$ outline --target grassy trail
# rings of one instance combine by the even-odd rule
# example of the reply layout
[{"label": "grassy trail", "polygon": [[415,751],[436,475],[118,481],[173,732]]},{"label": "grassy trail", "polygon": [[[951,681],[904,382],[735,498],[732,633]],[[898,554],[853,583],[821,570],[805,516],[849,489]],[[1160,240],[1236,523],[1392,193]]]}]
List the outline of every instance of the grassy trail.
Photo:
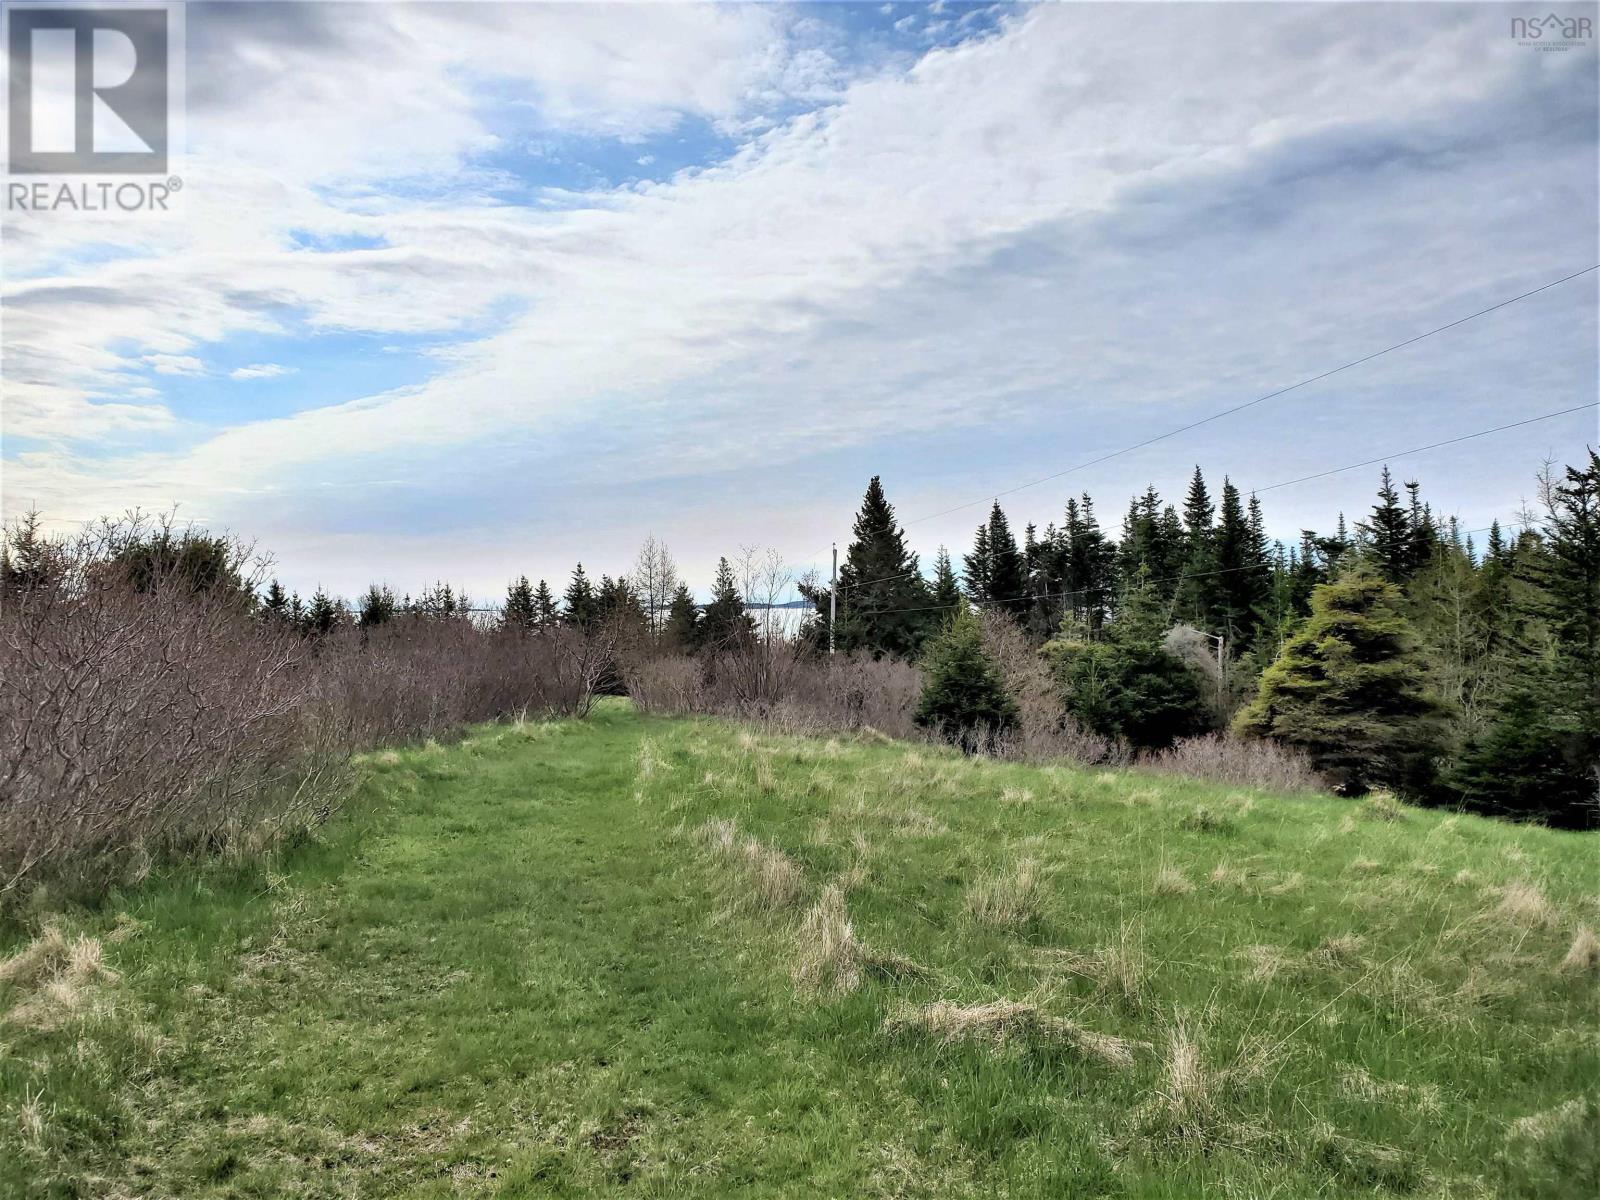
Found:
[{"label": "grassy trail", "polygon": [[584,723],[484,729],[461,744],[371,755],[361,798],[328,837],[267,871],[247,866],[173,874],[107,906],[4,941],[0,986],[0,1196],[1020,1195],[1029,1196],[1589,1195],[1597,1176],[1593,973],[1559,966],[1578,925],[1596,918],[1591,844],[1576,836],[1313,800],[1253,796],[1155,777],[976,764],[926,749],[752,736],[722,724],[642,720],[619,704]]}]

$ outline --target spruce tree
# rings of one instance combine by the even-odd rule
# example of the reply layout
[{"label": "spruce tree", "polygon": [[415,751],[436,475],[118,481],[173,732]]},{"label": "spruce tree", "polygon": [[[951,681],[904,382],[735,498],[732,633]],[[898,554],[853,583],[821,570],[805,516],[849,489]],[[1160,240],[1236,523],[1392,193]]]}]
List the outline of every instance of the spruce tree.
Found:
[{"label": "spruce tree", "polygon": [[1367,522],[1358,525],[1358,529],[1365,539],[1369,556],[1379,574],[1390,583],[1401,584],[1410,576],[1412,564],[1413,536],[1410,511],[1400,501],[1399,494],[1394,488],[1390,469],[1385,465],[1382,470],[1378,499]]},{"label": "spruce tree", "polygon": [[335,601],[319,586],[305,612],[302,623],[302,629],[307,635],[320,638],[331,634],[341,625],[345,614],[343,607]]},{"label": "spruce tree", "polygon": [[698,642],[699,611],[686,585],[680,581],[670,601],[666,618],[661,633],[662,646],[669,651],[682,653],[691,650]]},{"label": "spruce tree", "polygon": [[56,570],[55,561],[59,553],[58,549],[42,531],[42,518],[38,512],[30,510],[22,515],[0,541],[4,548],[4,554],[0,556],[0,603],[6,603],[48,582]]},{"label": "spruce tree", "polygon": [[1215,510],[1201,470],[1197,464],[1190,483],[1183,507],[1183,549],[1182,578],[1176,589],[1176,602],[1179,613],[1196,626],[1208,629],[1213,628],[1213,589],[1215,565],[1213,521]]},{"label": "spruce tree", "polygon": [[1215,571],[1212,582],[1214,628],[1225,636],[1236,653],[1242,653],[1253,641],[1262,610],[1269,598],[1271,571],[1259,507],[1252,497],[1252,512],[1247,515],[1237,488],[1225,477],[1220,508],[1220,518],[1213,540]]},{"label": "spruce tree", "polygon": [[391,589],[384,585],[373,583],[362,597],[358,607],[357,623],[364,630],[369,630],[386,623],[393,619],[397,611],[397,602]]},{"label": "spruce tree", "polygon": [[263,615],[272,620],[283,621],[288,619],[289,597],[275,577],[270,583],[263,597],[262,603]]},{"label": "spruce tree", "polygon": [[1443,710],[1427,683],[1424,661],[1402,612],[1400,590],[1363,567],[1315,590],[1311,615],[1261,677],[1257,698],[1237,715],[1233,727],[1240,735],[1272,738],[1300,749],[1346,793],[1360,793],[1375,785],[1386,785],[1418,796],[1431,786],[1432,759],[1440,750],[1444,734]]},{"label": "spruce tree", "polygon": [[534,626],[539,629],[547,629],[559,623],[560,613],[550,588],[545,580],[541,578],[534,593],[533,602]]},{"label": "spruce tree", "polygon": [[631,637],[647,630],[647,618],[637,590],[627,576],[619,576],[616,580],[604,574],[595,598],[598,619],[609,626],[614,633]]},{"label": "spruce tree", "polygon": [[1553,627],[1557,637],[1558,667],[1561,683],[1558,701],[1574,716],[1579,743],[1576,750],[1589,765],[1600,761],[1600,456],[1591,450],[1583,467],[1567,467],[1562,481],[1549,481],[1544,488],[1547,513],[1546,528],[1550,567],[1547,586],[1555,605]]},{"label": "spruce tree", "polygon": [[1065,609],[1075,615],[1091,636],[1101,628],[1109,611],[1115,587],[1115,552],[1098,525],[1091,497],[1086,493],[1079,498],[1068,498],[1064,527],[1060,534],[1063,557],[1061,584],[1065,591]]},{"label": "spruce tree", "polygon": [[723,557],[719,561],[713,584],[711,601],[706,607],[698,625],[697,642],[700,647],[713,652],[733,650],[746,645],[755,635],[755,622],[748,613],[727,559]]},{"label": "spruce tree", "polygon": [[562,622],[568,626],[586,631],[595,625],[598,617],[598,607],[593,587],[580,561],[576,566],[571,580],[564,594],[563,603]]},{"label": "spruce tree", "polygon": [[1403,484],[1408,494],[1408,518],[1409,534],[1406,549],[1405,562],[1407,573],[1415,573],[1430,561],[1441,539],[1429,505],[1420,501],[1420,484],[1416,481],[1410,481]]},{"label": "spruce tree", "polygon": [[1200,678],[1179,658],[1165,649],[1163,642],[1167,627],[1167,604],[1153,584],[1147,567],[1141,567],[1121,597],[1116,620],[1109,624],[1105,641],[1087,641],[1082,620],[1065,619],[1061,636],[1048,643],[1042,652],[1061,686],[1063,708],[1081,724],[1105,736],[1122,740],[1142,749],[1166,747],[1177,738],[1203,732],[1211,721]]},{"label": "spruce tree", "polygon": [[986,545],[988,560],[986,574],[987,591],[986,606],[1020,617],[1026,614],[1031,603],[1024,560],[1010,529],[1006,516],[996,501],[993,505],[987,526]]},{"label": "spruce tree", "polygon": [[989,526],[987,522],[978,527],[975,533],[972,552],[964,557],[964,580],[968,599],[973,603],[980,606],[987,604],[993,594],[990,584]]},{"label": "spruce tree", "polygon": [[834,642],[840,651],[863,650],[877,657],[887,655],[905,658],[915,655],[940,614],[930,612],[930,600],[916,554],[909,550],[878,476],[872,477],[853,525],[853,537],[839,571],[838,621]]},{"label": "spruce tree", "polygon": [[502,628],[523,633],[532,631],[537,625],[537,609],[533,588],[524,574],[508,587],[507,595],[501,616]]},{"label": "spruce tree", "polygon": [[933,583],[929,599],[937,622],[942,625],[964,602],[948,551],[942,544],[936,553]]},{"label": "spruce tree", "polygon": [[930,642],[923,665],[924,688],[913,720],[969,753],[995,751],[1005,734],[1018,724],[1017,706],[1005,689],[998,668],[984,650],[980,625],[975,614],[963,606],[955,610],[942,632]]}]

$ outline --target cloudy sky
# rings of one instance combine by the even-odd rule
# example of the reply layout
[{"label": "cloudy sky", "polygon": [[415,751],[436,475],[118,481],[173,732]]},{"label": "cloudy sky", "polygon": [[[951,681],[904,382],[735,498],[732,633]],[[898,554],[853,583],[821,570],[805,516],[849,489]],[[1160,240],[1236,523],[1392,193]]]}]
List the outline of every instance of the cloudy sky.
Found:
[{"label": "cloudy sky", "polygon": [[[624,570],[646,532],[662,537],[701,586],[719,554],[759,543],[803,566],[841,538],[868,476],[880,472],[919,549],[966,546],[989,497],[1316,374],[1598,263],[1596,41],[1555,53],[1517,44],[1509,24],[1530,5],[991,5],[189,4],[182,213],[140,222],[7,213],[4,273],[4,511],[35,507],[58,525],[142,505],[236,531],[273,550],[286,583],[353,594],[377,577],[405,590],[448,577],[489,598],[515,573],[563,578],[580,555],[594,573]],[[1092,491],[1109,524],[1147,482],[1175,496],[1195,463],[1254,489],[1597,399],[1595,272],[1407,348],[1111,462],[1005,496],[1014,524],[1056,520],[1069,491]],[[1597,437],[1594,409],[1392,462],[1468,528],[1515,517],[1543,458],[1572,458]],[[1272,530],[1287,537],[1369,504],[1375,467],[1264,494]]]}]

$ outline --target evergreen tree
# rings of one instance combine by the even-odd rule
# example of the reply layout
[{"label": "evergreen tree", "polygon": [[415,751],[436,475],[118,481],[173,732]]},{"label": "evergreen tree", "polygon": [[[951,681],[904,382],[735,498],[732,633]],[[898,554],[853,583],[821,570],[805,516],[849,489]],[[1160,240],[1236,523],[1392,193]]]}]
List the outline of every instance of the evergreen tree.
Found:
[{"label": "evergreen tree", "polygon": [[303,630],[308,636],[320,638],[331,634],[342,624],[345,613],[343,607],[335,601],[319,586],[305,612],[301,626]]},{"label": "evergreen tree", "polygon": [[1400,501],[1398,492],[1394,489],[1390,469],[1386,466],[1382,469],[1378,503],[1374,505],[1370,519],[1357,527],[1366,541],[1369,555],[1378,573],[1390,583],[1401,584],[1410,576],[1412,564],[1413,536],[1410,511]]},{"label": "evergreen tree", "polygon": [[1567,467],[1563,481],[1547,480],[1543,489],[1547,514],[1545,534],[1549,549],[1548,591],[1555,605],[1553,625],[1557,638],[1559,694],[1551,698],[1572,715],[1577,743],[1574,750],[1588,766],[1600,763],[1600,455],[1591,450],[1583,467]]},{"label": "evergreen tree", "polygon": [[1102,626],[1109,611],[1114,590],[1115,552],[1101,530],[1095,517],[1092,499],[1086,492],[1079,498],[1069,498],[1060,539],[1062,567],[1060,577],[1064,593],[1064,607],[1092,637]]},{"label": "evergreen tree", "polygon": [[1536,686],[1519,686],[1509,695],[1481,737],[1467,742],[1450,780],[1466,807],[1485,814],[1520,820],[1536,820],[1564,828],[1593,829],[1600,827],[1600,805],[1596,801],[1594,775],[1573,749],[1570,727],[1564,727]]},{"label": "evergreen tree", "polygon": [[374,583],[370,585],[359,604],[357,619],[359,626],[365,630],[384,624],[393,619],[397,611],[397,603],[392,590],[385,586]]},{"label": "evergreen tree", "polygon": [[411,615],[432,619],[446,619],[464,615],[470,610],[470,602],[465,594],[458,595],[452,585],[441,580],[430,588],[426,588],[413,600],[408,599],[403,606]]},{"label": "evergreen tree", "polygon": [[1263,674],[1256,699],[1235,718],[1234,731],[1245,736],[1270,737],[1301,749],[1347,793],[1358,793],[1379,784],[1422,795],[1431,784],[1431,760],[1441,747],[1444,732],[1441,706],[1427,686],[1424,662],[1401,610],[1401,593],[1392,585],[1362,568],[1315,589],[1310,617]]},{"label": "evergreen tree", "polygon": [[647,618],[639,594],[627,576],[621,576],[614,580],[604,574],[595,598],[598,618],[620,636],[632,636],[647,631]]},{"label": "evergreen tree", "polygon": [[740,595],[731,567],[724,556],[719,561],[713,584],[711,601],[706,607],[698,625],[698,646],[714,652],[736,649],[748,643],[755,635],[755,623],[746,610],[744,598]]},{"label": "evergreen tree", "polygon": [[698,642],[699,611],[686,585],[680,581],[670,601],[666,619],[662,629],[661,640],[664,648],[670,651],[685,652],[693,648]]},{"label": "evergreen tree", "polygon": [[[853,525],[853,537],[839,570],[838,624],[834,634],[837,648],[842,651],[863,650],[875,656],[909,657],[916,654],[940,614],[931,612],[927,586],[921,574],[917,555],[909,550],[878,476],[872,477]],[[826,612],[826,590],[813,593],[821,599],[818,612]]]},{"label": "evergreen tree", "polygon": [[537,606],[533,589],[527,576],[523,575],[508,587],[506,599],[501,614],[501,628],[522,633],[531,632],[538,624]]},{"label": "evergreen tree", "polygon": [[560,617],[559,609],[547,582],[541,578],[538,583],[533,599],[533,623],[537,629],[547,629],[559,623]]},{"label": "evergreen tree", "polygon": [[1416,480],[1404,483],[1408,496],[1408,519],[1409,533],[1406,550],[1405,565],[1408,573],[1415,573],[1430,561],[1441,539],[1429,505],[1420,501],[1420,485]]},{"label": "evergreen tree", "polygon": [[1085,640],[1082,623],[1069,616],[1063,624],[1062,635],[1046,645],[1043,652],[1061,686],[1064,710],[1085,726],[1105,736],[1120,739],[1142,749],[1168,746],[1177,738],[1203,732],[1211,721],[1200,678],[1179,658],[1165,649],[1162,642],[1167,628],[1166,604],[1153,583],[1147,567],[1142,567],[1122,596],[1116,620],[1110,623],[1105,641]]},{"label": "evergreen tree", "polygon": [[990,564],[989,527],[986,521],[975,532],[972,552],[964,557],[964,576],[967,597],[972,603],[981,606],[989,602],[993,594],[990,584]]},{"label": "evergreen tree", "polygon": [[289,597],[275,577],[267,588],[262,601],[263,615],[272,620],[281,621],[287,620],[289,615]]},{"label": "evergreen tree", "polygon": [[987,555],[986,580],[987,591],[986,606],[1020,617],[1026,614],[1031,602],[1025,563],[1009,527],[1008,520],[996,501],[992,507],[985,538]]},{"label": "evergreen tree", "polygon": [[1018,725],[1017,706],[1006,690],[997,667],[984,650],[980,625],[975,614],[963,606],[954,611],[943,631],[930,643],[923,666],[924,688],[913,720],[969,753],[994,751],[1005,734]]},{"label": "evergreen tree", "polygon": [[41,530],[41,515],[36,511],[28,511],[22,515],[0,540],[0,606],[47,583],[58,570],[57,561],[59,550]]},{"label": "evergreen tree", "polygon": [[582,630],[588,630],[594,626],[598,617],[598,607],[593,587],[580,561],[576,567],[563,598],[562,622],[571,627]]},{"label": "evergreen tree", "polygon": [[963,598],[948,551],[942,544],[936,554],[933,584],[929,599],[937,621],[941,624],[947,622],[955,611],[963,605]]},{"label": "evergreen tree", "polygon": [[1213,627],[1225,636],[1236,653],[1242,653],[1252,644],[1262,613],[1270,598],[1271,566],[1259,505],[1253,496],[1248,516],[1236,487],[1225,477],[1218,525],[1214,537],[1214,572],[1211,590]]},{"label": "evergreen tree", "polygon": [[1197,464],[1190,483],[1183,507],[1183,554],[1182,579],[1176,590],[1177,611],[1190,623],[1205,629],[1213,628],[1213,587],[1215,564],[1213,521],[1215,510],[1201,470]]},{"label": "evergreen tree", "polygon": [[235,549],[226,538],[191,529],[178,532],[163,524],[152,532],[140,531],[139,535],[120,542],[111,552],[111,560],[137,592],[148,593],[162,586],[180,588],[187,591],[241,599],[247,604],[253,601],[253,595],[240,572]]},{"label": "evergreen tree", "polygon": [[1175,582],[1165,577],[1178,573],[1181,568],[1181,525],[1176,536],[1167,519],[1169,514],[1172,522],[1177,522],[1176,512],[1169,506],[1163,511],[1158,493],[1153,486],[1148,486],[1143,494],[1132,498],[1123,522],[1122,536],[1117,549],[1117,568],[1121,578],[1131,580],[1144,568],[1148,571],[1147,577],[1160,595],[1168,595]]}]

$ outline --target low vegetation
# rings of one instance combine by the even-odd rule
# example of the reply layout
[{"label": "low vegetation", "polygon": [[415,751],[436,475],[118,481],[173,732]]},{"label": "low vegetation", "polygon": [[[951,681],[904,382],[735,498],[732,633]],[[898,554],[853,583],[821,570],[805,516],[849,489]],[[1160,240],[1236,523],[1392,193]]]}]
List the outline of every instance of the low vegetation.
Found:
[{"label": "low vegetation", "polygon": [[1600,883],[1585,835],[1430,811],[1241,787],[1140,770],[1006,762],[859,733],[807,738],[715,719],[650,717],[608,700],[586,721],[513,721],[362,757],[359,794],[309,840],[266,857],[169,867],[85,910],[38,891],[0,940],[0,1195],[104,1197],[706,1195],[1241,1197],[1591,1197],[1600,1186],[1600,1059],[1595,1042]]}]

